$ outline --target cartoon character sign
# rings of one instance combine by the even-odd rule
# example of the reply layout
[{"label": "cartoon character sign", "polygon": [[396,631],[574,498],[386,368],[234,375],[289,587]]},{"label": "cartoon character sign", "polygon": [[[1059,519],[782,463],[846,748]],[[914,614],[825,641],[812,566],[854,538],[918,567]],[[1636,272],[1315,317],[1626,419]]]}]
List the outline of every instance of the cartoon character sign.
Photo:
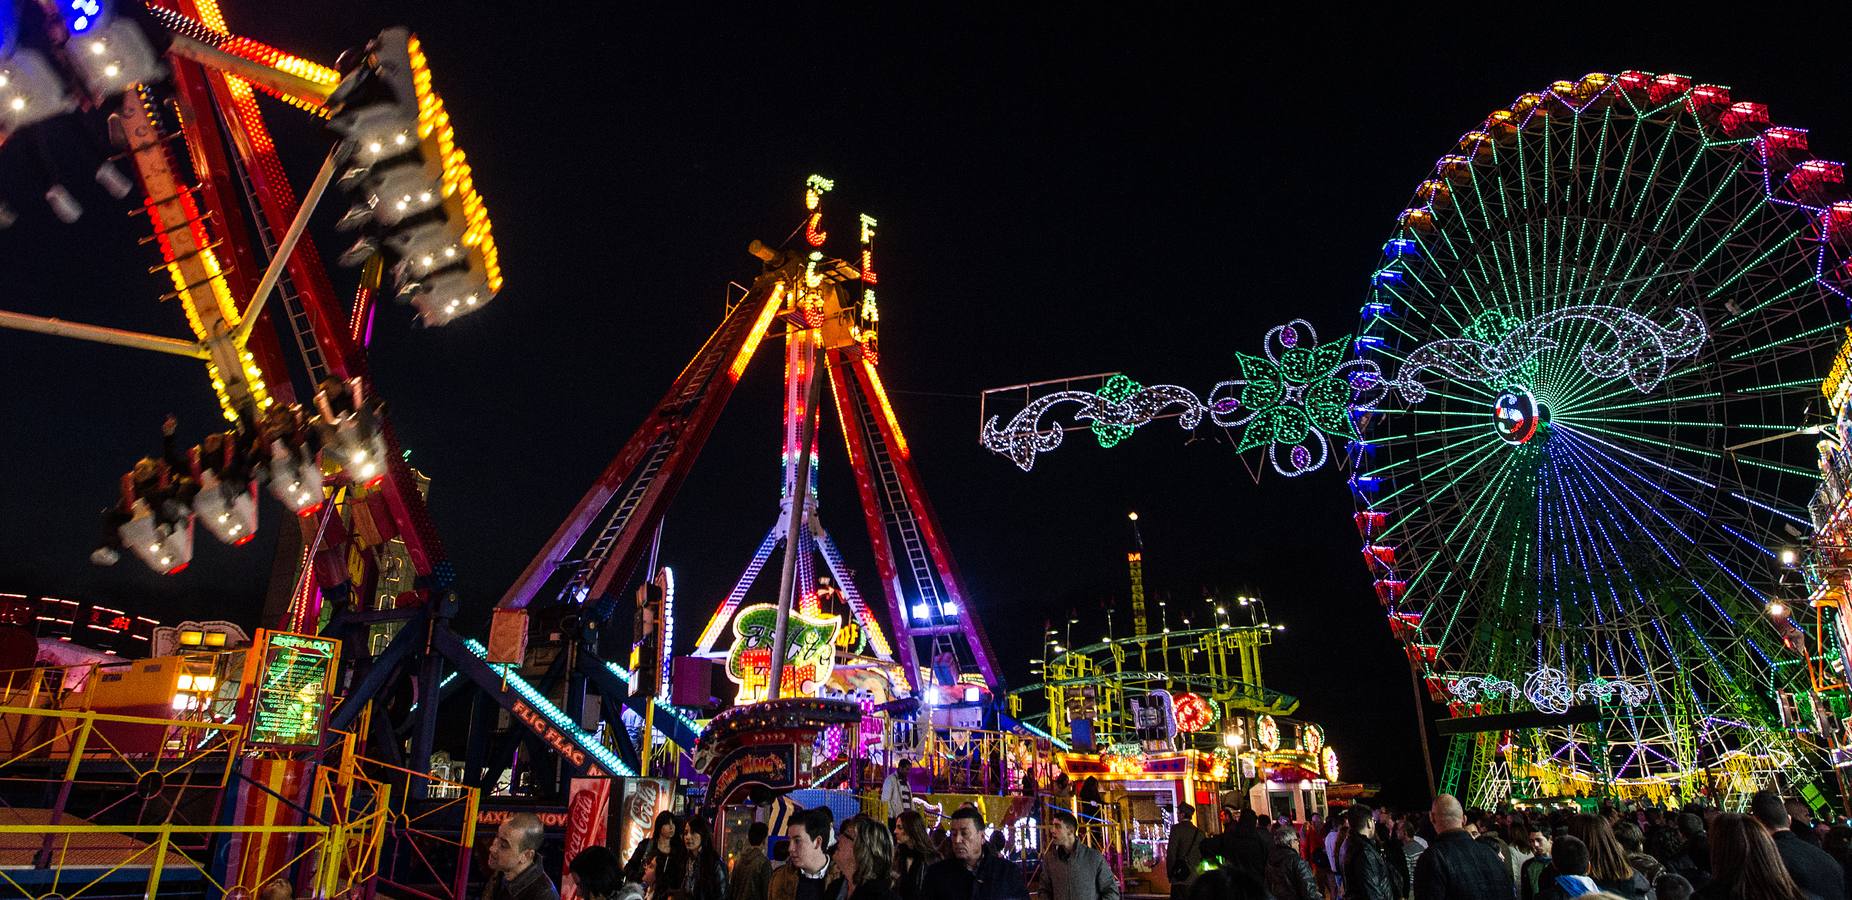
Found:
[{"label": "cartoon character sign", "polygon": [[[786,654],[780,692],[786,696],[817,695],[830,678],[834,663],[834,640],[841,623],[839,615],[812,615],[792,610],[787,623]],[[769,688],[772,650],[778,609],[770,604],[758,604],[738,610],[733,623],[734,639],[728,658],[727,675],[739,688],[735,703],[746,704],[766,699]]]}]

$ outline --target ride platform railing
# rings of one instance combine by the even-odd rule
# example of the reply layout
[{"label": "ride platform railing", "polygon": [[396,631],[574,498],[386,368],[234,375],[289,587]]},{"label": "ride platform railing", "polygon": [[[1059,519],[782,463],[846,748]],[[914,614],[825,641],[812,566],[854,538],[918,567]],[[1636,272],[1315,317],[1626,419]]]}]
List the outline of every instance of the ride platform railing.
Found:
[{"label": "ride platform railing", "polygon": [[401,896],[440,900],[463,900],[466,894],[480,802],[480,791],[470,785],[358,756],[355,763],[369,777],[391,786],[386,842],[388,850],[378,880],[381,888]]},{"label": "ride platform railing", "polygon": [[[335,898],[368,896],[377,878],[380,851],[395,813],[392,784],[362,773],[350,739],[336,743],[334,766],[317,759],[249,751],[240,725],[219,722],[153,718],[78,710],[0,706],[0,877],[0,895],[34,898],[157,897],[165,887],[170,894],[253,895],[265,884],[281,879],[296,893]],[[245,771],[256,764],[300,772],[300,791],[263,783]],[[271,811],[259,817],[248,813],[259,806]]]},{"label": "ride platform railing", "polygon": [[[1019,793],[1023,775],[1032,775],[1045,788],[1059,769],[1055,760],[1055,746],[1047,739],[1006,730],[952,727],[873,714],[845,727],[844,749],[855,748],[853,756],[866,765],[851,765],[844,769],[850,788],[879,787],[887,772],[905,758],[930,776],[919,785],[933,793],[1002,795]],[[832,762],[818,768],[827,775],[837,763]],[[859,752],[864,746],[872,746],[870,754]]]}]

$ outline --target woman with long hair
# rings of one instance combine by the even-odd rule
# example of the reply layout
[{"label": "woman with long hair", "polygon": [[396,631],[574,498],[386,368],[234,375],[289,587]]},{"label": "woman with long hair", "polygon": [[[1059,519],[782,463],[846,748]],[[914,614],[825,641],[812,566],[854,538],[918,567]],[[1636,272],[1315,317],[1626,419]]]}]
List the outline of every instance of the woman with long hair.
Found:
[{"label": "woman with long hair", "polygon": [[1607,819],[1598,815],[1582,813],[1572,816],[1568,826],[1569,833],[1580,840],[1587,846],[1589,854],[1589,875],[1600,889],[1633,900],[1644,900],[1652,894],[1651,882],[1628,862],[1627,852],[1617,839]]},{"label": "woman with long hair", "polygon": [[656,888],[651,893],[651,900],[724,900],[727,886],[727,872],[706,821],[697,814],[688,817],[683,823],[676,852],[667,863],[667,877],[658,876]]},{"label": "woman with long hair", "polygon": [[1693,896],[1702,900],[1827,900],[1827,898],[1812,898],[1797,887],[1788,873],[1766,828],[1750,816],[1723,812],[1714,819],[1708,831],[1712,881]]},{"label": "woman with long hair", "polygon": [[894,837],[896,845],[895,859],[898,878],[898,891],[903,900],[918,900],[922,896],[925,873],[928,867],[941,859],[920,812],[908,809],[896,818]]},{"label": "woman with long hair", "polygon": [[674,854],[678,824],[674,814],[666,810],[657,814],[653,825],[651,838],[639,843],[625,867],[623,872],[625,880],[652,887],[660,874],[665,871],[668,859]]},{"label": "woman with long hair", "polygon": [[898,900],[892,885],[893,840],[885,826],[864,815],[857,815],[846,820],[839,829],[832,860],[845,880],[847,900]]}]

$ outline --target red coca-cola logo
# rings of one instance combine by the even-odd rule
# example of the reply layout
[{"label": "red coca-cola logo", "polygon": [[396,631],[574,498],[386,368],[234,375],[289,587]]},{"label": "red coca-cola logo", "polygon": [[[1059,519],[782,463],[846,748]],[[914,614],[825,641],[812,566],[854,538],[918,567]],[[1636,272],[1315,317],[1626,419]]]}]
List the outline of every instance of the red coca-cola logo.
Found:
[{"label": "red coca-cola logo", "polygon": [[594,810],[594,802],[593,791],[584,790],[573,793],[568,811],[568,824],[566,858],[571,860],[585,847],[590,837]]},{"label": "red coca-cola logo", "polygon": [[630,782],[632,790],[625,809],[627,822],[624,850],[626,857],[636,846],[649,838],[654,816],[658,808],[662,787],[657,781],[638,779]]}]

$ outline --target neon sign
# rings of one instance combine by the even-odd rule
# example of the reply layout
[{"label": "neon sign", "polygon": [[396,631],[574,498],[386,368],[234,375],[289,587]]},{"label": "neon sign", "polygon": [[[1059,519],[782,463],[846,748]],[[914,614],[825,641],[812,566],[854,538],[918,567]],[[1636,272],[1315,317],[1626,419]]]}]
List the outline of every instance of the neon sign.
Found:
[{"label": "neon sign", "polygon": [[256,672],[247,672],[246,683],[253,685],[249,718],[249,743],[254,746],[272,748],[314,748],[320,746],[341,645],[338,640],[294,633],[260,631],[254,652],[247,659]]},{"label": "neon sign", "polygon": [[[842,623],[841,616],[809,614],[793,610],[787,623],[786,656],[781,683],[782,692],[789,696],[803,695],[816,696],[829,680],[833,670],[835,639]],[[772,604],[759,604],[740,609],[733,621],[734,640],[728,658],[727,675],[739,688],[735,701],[740,705],[765,700],[769,690],[772,651],[778,610]]]}]

